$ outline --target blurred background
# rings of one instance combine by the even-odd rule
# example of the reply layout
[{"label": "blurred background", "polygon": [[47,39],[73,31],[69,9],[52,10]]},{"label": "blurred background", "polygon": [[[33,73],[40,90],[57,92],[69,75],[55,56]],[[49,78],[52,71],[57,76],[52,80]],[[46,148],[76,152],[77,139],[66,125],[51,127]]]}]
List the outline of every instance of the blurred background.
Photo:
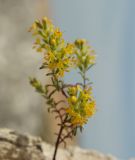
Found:
[{"label": "blurred background", "polygon": [[[34,20],[43,16],[47,16],[52,19],[55,25],[59,26],[64,33],[66,40],[72,41],[77,38],[86,38],[96,51],[97,55],[97,63],[89,73],[89,76],[94,83],[93,85],[95,97],[97,104],[98,112],[89,122],[85,127],[83,133],[79,135],[78,144],[82,147],[90,149],[90,148],[98,150],[104,153],[111,153],[122,159],[126,159],[130,157],[135,157],[135,70],[135,1],[131,0],[75,0],[22,0],[0,0],[0,127],[6,127],[28,132],[32,134],[41,136],[45,141],[52,143],[54,142],[53,130],[54,122],[46,112],[46,108],[44,100],[37,94],[29,84],[28,76],[37,76],[43,79],[42,73],[38,70],[42,57],[32,49],[32,44],[33,40],[31,35],[27,31]],[[66,81],[78,81],[80,77],[70,73],[70,79],[65,78]]]}]

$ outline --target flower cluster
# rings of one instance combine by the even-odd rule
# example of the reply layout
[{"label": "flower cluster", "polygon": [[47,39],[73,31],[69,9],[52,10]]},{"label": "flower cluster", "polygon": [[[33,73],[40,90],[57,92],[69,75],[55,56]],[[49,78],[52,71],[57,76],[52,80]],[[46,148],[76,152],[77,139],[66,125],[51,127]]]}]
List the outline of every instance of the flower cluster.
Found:
[{"label": "flower cluster", "polygon": [[77,86],[73,86],[69,88],[68,89],[67,94],[68,92],[68,107],[66,111],[69,115],[71,118],[71,123],[76,126],[83,126],[88,120],[88,118],[95,114],[96,109],[95,106],[95,102],[92,96],[92,92],[91,88],[87,89],[85,89],[83,90],[78,84]]},{"label": "flower cluster", "polygon": [[66,43],[63,38],[62,35],[62,33],[59,28],[55,27],[50,20],[45,17],[41,20],[43,21],[36,20],[30,29],[34,36],[36,36],[36,40],[33,47],[34,48],[39,52],[43,52],[44,54],[44,60],[42,64],[41,68],[47,68],[51,70],[51,73],[55,74],[57,78],[58,77],[63,77],[65,72],[69,71],[69,68],[73,65],[74,61],[74,57],[72,55],[74,52],[74,45],[69,43]]},{"label": "flower cluster", "polygon": [[[54,150],[53,160],[56,160],[56,155],[59,144],[64,143],[65,145],[65,139],[70,138],[76,135],[78,129],[82,130],[83,125],[87,123],[88,119],[94,115],[96,111],[96,104],[92,92],[92,88],[91,83],[86,73],[95,63],[96,57],[93,49],[89,46],[87,41],[83,39],[78,39],[71,43],[67,43],[63,38],[62,33],[59,28],[55,27],[50,20],[45,17],[41,21],[37,20],[33,24],[30,30],[36,38],[35,42],[33,47],[39,52],[43,52],[43,61],[40,69],[45,69],[43,68],[49,69],[49,72],[45,75],[50,76],[51,83],[47,84],[43,84],[35,78],[30,78],[30,82],[37,92],[41,94],[46,100],[46,102],[49,106],[48,111],[56,114],[55,119],[59,118],[60,122],[58,125],[60,126],[60,130],[59,130],[55,146],[55,152]],[[74,68],[77,69],[82,78],[82,82],[74,84],[66,84],[63,78],[66,72],[67,72]],[[59,100],[53,97],[55,93],[61,93],[66,98]]]},{"label": "flower cluster", "polygon": [[76,51],[74,52],[76,52],[77,60],[77,65],[81,71],[85,71],[89,69],[89,67],[95,64],[95,62],[96,58],[94,50],[90,47],[85,39],[77,39],[74,43],[76,47]]}]

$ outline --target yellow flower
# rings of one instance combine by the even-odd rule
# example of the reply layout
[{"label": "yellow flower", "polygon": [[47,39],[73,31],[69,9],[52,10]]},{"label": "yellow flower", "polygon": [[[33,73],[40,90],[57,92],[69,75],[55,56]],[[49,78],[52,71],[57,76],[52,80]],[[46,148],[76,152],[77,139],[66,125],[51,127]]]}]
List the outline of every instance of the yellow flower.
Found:
[{"label": "yellow flower", "polygon": [[59,28],[57,28],[53,25],[51,21],[45,17],[41,20],[43,21],[36,20],[32,26],[30,30],[37,38],[34,44],[34,48],[39,52],[44,52],[44,61],[42,65],[42,68],[49,68],[52,72],[52,73],[56,74],[57,78],[60,78],[64,76],[65,72],[68,72],[71,66],[73,66],[73,56],[70,55],[72,54],[74,49],[74,45],[73,44],[65,43],[64,39],[62,37],[62,33]]},{"label": "yellow flower", "polygon": [[73,54],[74,50],[74,45],[73,44],[69,44],[69,42],[65,48],[65,52],[69,54]]},{"label": "yellow flower", "polygon": [[69,107],[66,111],[71,117],[72,115],[71,119],[71,123],[74,125],[77,125],[82,126],[87,122],[87,118],[83,117],[76,112],[74,111],[70,108]]},{"label": "yellow flower", "polygon": [[72,96],[68,99],[69,103],[74,104],[77,102],[77,97],[76,96]]},{"label": "yellow flower", "polygon": [[35,42],[35,44],[40,44],[41,42],[40,38],[37,38]]},{"label": "yellow flower", "polygon": [[86,89],[80,88],[82,87],[78,85],[76,86],[69,87],[67,92],[69,97],[68,98],[68,105],[69,105],[67,110],[66,110],[69,115],[71,118],[71,123],[74,125],[81,126],[87,122],[89,117],[90,117],[95,114],[96,108],[95,102],[92,97],[92,91],[91,87]]},{"label": "yellow flower", "polygon": [[42,52],[42,48],[40,46],[38,49],[37,47],[37,52]]},{"label": "yellow flower", "polygon": [[34,31],[35,29],[36,31],[37,27],[36,23],[33,23],[32,28]]},{"label": "yellow flower", "polygon": [[43,16],[42,21],[43,24],[52,25],[52,24],[51,20],[46,17],[44,17]]},{"label": "yellow flower", "polygon": [[95,64],[96,60],[96,54],[95,56],[93,49],[88,56],[86,60],[87,62],[85,63],[94,64]]},{"label": "yellow flower", "polygon": [[56,44],[56,40],[54,38],[50,40],[50,44],[53,46],[57,45]]},{"label": "yellow flower", "polygon": [[77,39],[74,43],[75,45],[75,49],[76,47],[75,51],[77,62],[77,66],[81,72],[85,70],[88,70],[89,69],[91,65],[95,64],[96,60],[96,58],[94,50],[92,50],[92,49],[88,44],[86,40],[82,39]]},{"label": "yellow flower", "polygon": [[56,28],[54,32],[54,36],[57,38],[61,38],[62,36],[62,31],[61,33],[59,28]]},{"label": "yellow flower", "polygon": [[67,108],[66,111],[68,114],[74,117],[78,116],[77,115],[77,114],[73,109],[69,108]]},{"label": "yellow flower", "polygon": [[76,116],[76,117],[72,119],[72,124],[74,125],[76,125],[79,126],[77,125],[82,126],[87,123],[87,118],[83,117],[79,115]]},{"label": "yellow flower", "polygon": [[85,91],[81,92],[81,95],[82,99],[86,101],[87,100],[92,96],[86,92],[88,91],[84,90]]},{"label": "yellow flower", "polygon": [[87,43],[88,42],[84,39],[78,39],[75,41],[75,45],[79,48],[82,49],[83,45]]},{"label": "yellow flower", "polygon": [[92,101],[87,104],[86,105],[84,108],[85,112],[88,118],[89,117],[90,117],[94,115],[96,111],[96,106],[95,101]]},{"label": "yellow flower", "polygon": [[69,87],[68,89],[68,93],[70,96],[74,95],[74,97],[77,93],[77,88],[73,86],[74,87]]},{"label": "yellow flower", "polygon": [[[53,86],[56,87],[56,90],[62,90],[64,85],[67,87],[63,82],[63,79],[58,79],[63,77],[66,74],[64,73],[70,71],[70,68],[78,68],[79,72],[83,79],[84,81],[86,71],[94,64],[95,64],[96,57],[94,52],[88,44],[86,40],[84,39],[78,39],[73,43],[66,43],[62,35],[63,35],[59,28],[55,27],[50,20],[45,17],[41,20],[41,21],[37,20],[34,22],[30,29],[32,33],[36,38],[33,49],[34,47],[38,52],[42,52],[44,56],[42,64],[40,68],[42,69],[46,68],[50,70],[48,75],[52,76]],[[67,107],[66,112],[68,116],[69,120],[69,122],[75,126],[76,128],[82,126],[87,123],[89,117],[93,116],[95,114],[96,110],[96,105],[92,95],[92,88],[88,85],[87,87],[87,82],[88,80],[86,76],[86,85],[83,84],[79,85],[75,85],[73,87],[72,85],[64,90],[66,92],[67,98]],[[46,92],[47,93],[42,86],[36,79],[32,79],[31,83],[36,89],[36,90],[42,94]],[[56,84],[55,82],[56,79]]]}]

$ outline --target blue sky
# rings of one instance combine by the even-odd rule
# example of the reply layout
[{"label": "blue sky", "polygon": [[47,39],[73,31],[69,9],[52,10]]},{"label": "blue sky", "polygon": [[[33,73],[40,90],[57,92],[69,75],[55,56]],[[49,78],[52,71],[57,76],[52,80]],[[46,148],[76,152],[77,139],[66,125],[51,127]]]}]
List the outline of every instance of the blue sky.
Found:
[{"label": "blue sky", "polygon": [[[97,105],[98,111],[94,118],[92,118],[86,126],[84,131],[81,136],[80,145],[86,148],[94,148],[105,153],[110,153],[122,158],[132,157],[135,156],[135,115],[135,70],[134,72],[135,64],[135,1],[131,0],[73,0],[52,0],[51,2],[53,10],[53,18],[56,25],[60,27],[63,31],[66,39],[72,41],[77,38],[86,38],[94,48],[97,54],[97,63],[95,67],[90,71],[89,75],[94,83],[93,85],[95,97],[97,101]],[[70,79],[75,81],[80,78],[75,76],[71,72]]]}]

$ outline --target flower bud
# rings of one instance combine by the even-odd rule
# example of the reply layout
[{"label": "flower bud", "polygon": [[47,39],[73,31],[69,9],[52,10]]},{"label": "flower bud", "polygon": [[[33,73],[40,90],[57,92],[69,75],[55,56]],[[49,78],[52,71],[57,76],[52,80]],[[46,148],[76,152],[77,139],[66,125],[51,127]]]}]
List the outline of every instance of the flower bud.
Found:
[{"label": "flower bud", "polygon": [[51,39],[50,42],[51,45],[55,46],[56,44],[56,40],[55,39]]},{"label": "flower bud", "polygon": [[77,97],[73,96],[71,98],[71,103],[75,104],[77,101]]}]

